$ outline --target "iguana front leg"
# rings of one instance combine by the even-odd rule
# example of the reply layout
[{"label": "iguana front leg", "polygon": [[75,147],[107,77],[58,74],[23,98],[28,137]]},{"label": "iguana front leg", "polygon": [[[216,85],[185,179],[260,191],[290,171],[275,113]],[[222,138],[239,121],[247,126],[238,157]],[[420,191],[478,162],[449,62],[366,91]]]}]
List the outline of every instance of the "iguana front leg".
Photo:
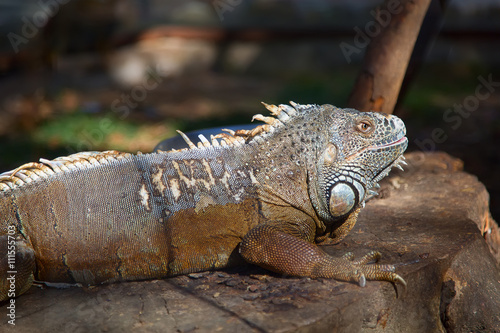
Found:
[{"label": "iguana front leg", "polygon": [[270,270],[283,274],[295,276],[302,276],[314,278],[324,277],[347,281],[354,281],[365,287],[366,280],[383,280],[401,284],[406,287],[406,282],[396,273],[393,265],[370,264],[370,262],[377,261],[381,256],[379,252],[373,251],[358,260],[354,260],[352,253],[348,253],[340,258],[334,258],[323,251],[310,240],[314,239],[314,235],[306,234],[302,231],[298,231],[292,226],[285,224],[269,223],[259,225],[251,230],[243,239],[240,245],[240,254],[249,262]]}]

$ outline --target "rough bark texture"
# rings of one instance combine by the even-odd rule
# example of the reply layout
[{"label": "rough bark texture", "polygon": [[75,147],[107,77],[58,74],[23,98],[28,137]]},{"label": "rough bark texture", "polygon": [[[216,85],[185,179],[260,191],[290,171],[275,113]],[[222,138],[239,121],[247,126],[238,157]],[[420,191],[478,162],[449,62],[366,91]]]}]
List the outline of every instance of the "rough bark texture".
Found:
[{"label": "rough bark texture", "polygon": [[480,230],[490,230],[487,238],[492,250],[498,249],[498,231],[496,223],[489,218],[487,192],[477,178],[461,171],[463,163],[442,153],[427,155],[416,153],[406,155],[410,165],[404,173],[396,172],[382,183],[379,197],[368,202],[356,226],[341,244],[323,248],[334,256],[351,251],[359,257],[371,249],[383,252],[382,262],[400,263],[396,270],[408,281],[407,291],[397,290],[389,283],[369,281],[364,289],[354,284],[325,279],[314,280],[279,276],[250,266],[232,270],[202,273],[162,280],[124,283],[89,288],[45,289],[33,288],[15,301],[16,327],[7,323],[7,303],[0,306],[0,332],[36,331],[41,332],[197,332],[468,332],[500,332],[500,271]]},{"label": "rough bark texture", "polygon": [[[361,71],[357,78],[348,102],[349,107],[364,111],[376,111],[388,113],[392,113],[395,107],[408,64],[411,55],[424,17],[431,0],[405,0],[401,1],[393,0],[388,0],[379,11],[379,16],[374,22],[370,22],[365,26],[366,32],[365,36],[375,35],[367,48]],[[381,27],[378,34],[376,29],[371,27]]]}]

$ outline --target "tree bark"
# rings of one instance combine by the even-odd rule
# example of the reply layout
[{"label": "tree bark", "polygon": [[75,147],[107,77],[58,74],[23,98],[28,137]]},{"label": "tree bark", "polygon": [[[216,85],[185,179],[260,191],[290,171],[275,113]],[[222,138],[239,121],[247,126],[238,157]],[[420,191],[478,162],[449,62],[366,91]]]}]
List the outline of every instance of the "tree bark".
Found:
[{"label": "tree bark", "polygon": [[424,17],[431,0],[387,0],[382,8],[378,9],[375,21],[364,26],[368,36],[374,34],[373,28],[380,27],[380,31],[371,41],[367,48],[361,71],[358,76],[348,101],[348,106],[363,111],[375,111],[389,113],[393,112],[411,55]]}]

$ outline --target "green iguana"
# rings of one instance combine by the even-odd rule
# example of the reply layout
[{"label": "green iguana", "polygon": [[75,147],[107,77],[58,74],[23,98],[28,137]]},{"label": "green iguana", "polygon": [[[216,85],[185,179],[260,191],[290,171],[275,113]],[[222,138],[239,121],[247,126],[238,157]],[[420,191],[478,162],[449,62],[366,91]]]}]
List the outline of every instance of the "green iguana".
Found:
[{"label": "green iguana", "polygon": [[66,157],[26,164],[0,177],[0,301],[9,298],[21,294],[29,288],[34,280],[91,285],[118,281],[160,278],[230,266],[239,263],[241,259],[279,273],[295,276],[322,277],[357,282],[364,287],[366,279],[406,283],[395,271],[394,266],[370,263],[379,259],[380,253],[373,251],[357,261],[350,252],[339,259],[326,254],[315,244],[323,241],[340,242],[352,228],[367,198],[394,166],[404,163],[402,154],[407,146],[404,123],[395,116],[339,108],[329,105],[301,105],[291,102],[292,106],[264,104],[274,117],[257,115],[252,118],[266,123],[251,130],[230,131],[213,136],[210,141],[201,135],[197,147],[181,133],[189,145],[187,149],[136,155],[114,151],[77,153]]}]

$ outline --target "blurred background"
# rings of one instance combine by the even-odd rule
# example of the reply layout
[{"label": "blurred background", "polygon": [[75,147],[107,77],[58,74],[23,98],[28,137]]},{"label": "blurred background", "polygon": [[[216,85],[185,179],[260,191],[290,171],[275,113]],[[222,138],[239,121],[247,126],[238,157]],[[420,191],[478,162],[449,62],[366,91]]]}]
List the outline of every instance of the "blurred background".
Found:
[{"label": "blurred background", "polygon": [[[276,104],[289,102],[345,105],[360,68],[367,42],[362,36],[370,22],[374,22],[374,11],[383,1],[315,0],[212,0],[206,1],[160,0],[0,0],[0,171],[10,170],[26,162],[66,155],[79,151],[113,149],[132,152],[149,152],[160,141],[175,134],[175,128],[185,131],[216,126],[248,123],[254,113],[266,113],[259,101]],[[500,0],[433,0],[421,31],[395,113],[406,121],[411,150],[443,150],[465,161],[465,170],[478,176],[490,192],[493,217],[500,221],[500,114]],[[437,130],[440,140],[433,139]]]}]

